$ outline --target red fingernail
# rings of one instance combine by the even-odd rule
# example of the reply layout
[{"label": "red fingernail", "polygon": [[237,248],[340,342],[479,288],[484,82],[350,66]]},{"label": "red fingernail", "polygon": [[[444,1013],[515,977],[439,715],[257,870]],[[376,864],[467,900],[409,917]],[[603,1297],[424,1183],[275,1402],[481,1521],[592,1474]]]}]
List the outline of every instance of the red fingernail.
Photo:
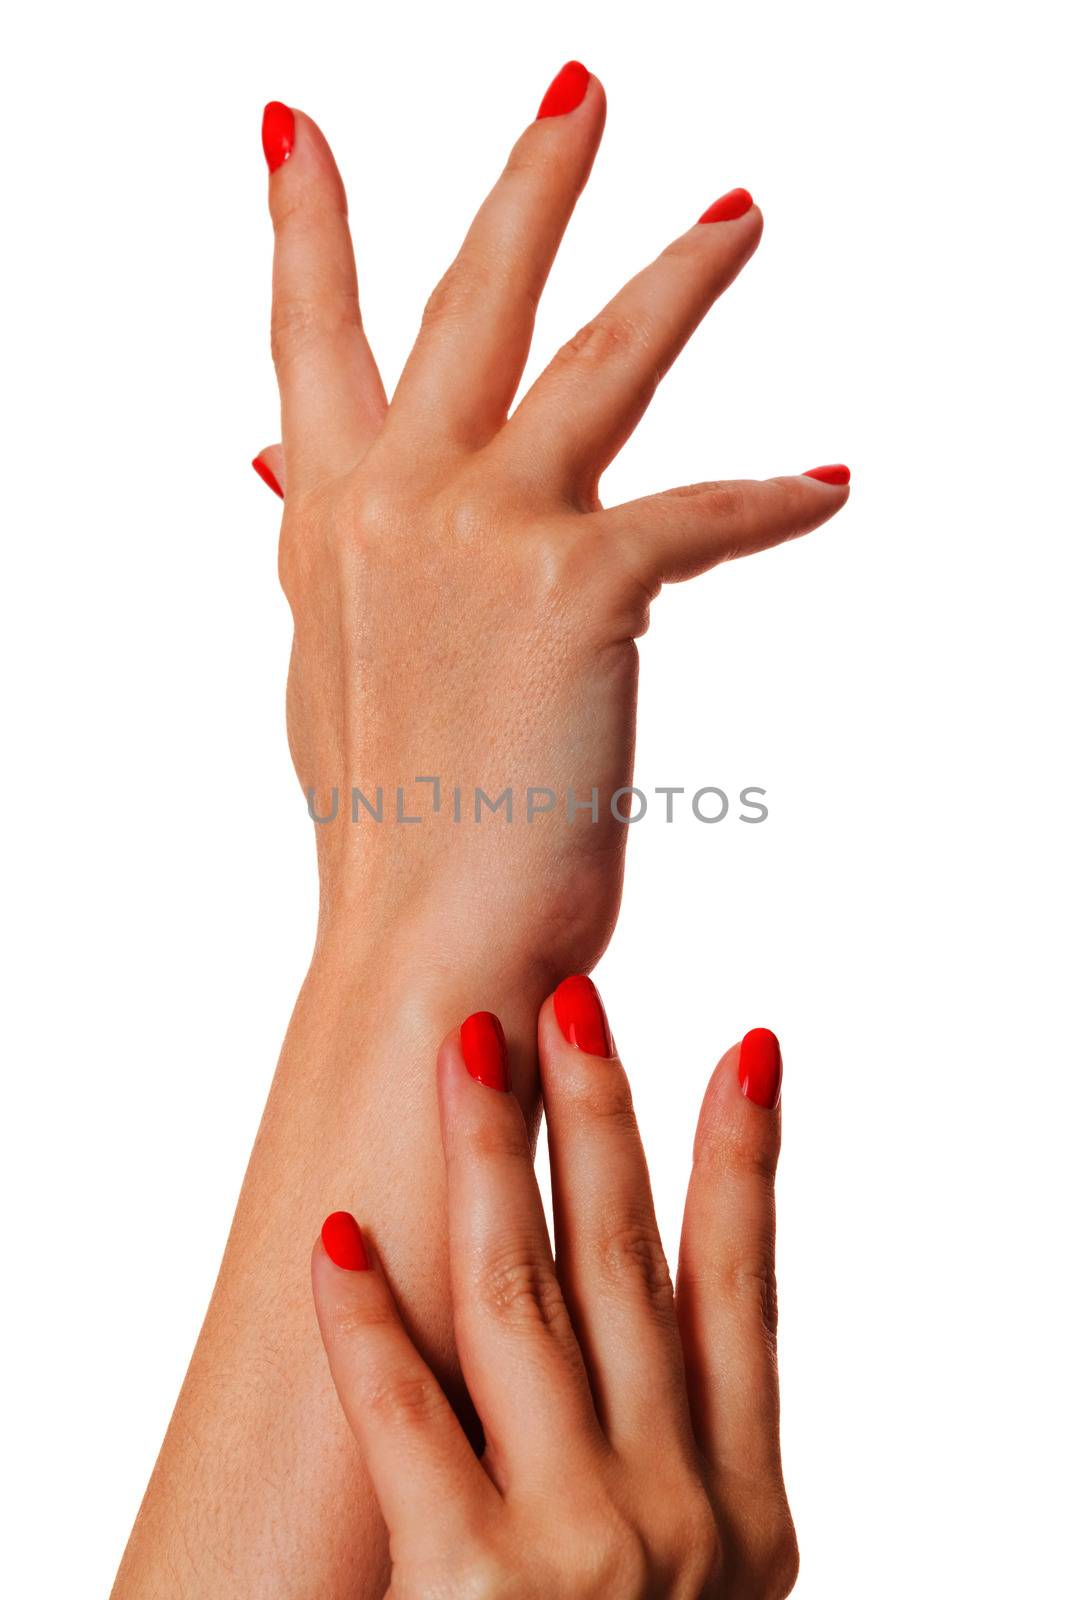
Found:
[{"label": "red fingernail", "polygon": [[370,1265],[360,1228],[354,1216],[344,1210],[329,1214],[322,1226],[321,1236],[324,1247],[332,1262],[342,1269],[360,1271],[367,1270]]},{"label": "red fingernail", "polygon": [[824,483],[837,486],[843,486],[850,483],[850,470],[845,464],[831,464],[810,469],[804,474]]},{"label": "red fingernail", "polygon": [[537,120],[566,114],[577,108],[584,99],[590,77],[588,69],[579,61],[569,61],[563,66],[550,85],[544,96],[537,114]]},{"label": "red fingernail", "polygon": [[779,1102],[782,1078],[782,1062],[779,1042],[774,1033],[767,1029],[757,1028],[747,1033],[741,1042],[738,1075],[742,1093],[756,1104],[766,1109],[774,1109]]},{"label": "red fingernail", "polygon": [[615,1055],[614,1047],[603,1006],[597,989],[589,977],[582,975],[567,977],[556,989],[554,995],[554,1010],[560,1030],[568,1041],[586,1053],[606,1058]]},{"label": "red fingernail", "polygon": [[291,156],[295,137],[295,119],[292,110],[281,102],[270,102],[264,108],[262,124],[262,144],[269,171],[273,173]]},{"label": "red fingernail", "polygon": [[711,223],[738,219],[747,213],[753,205],[753,198],[745,188],[736,188],[715,201],[699,218],[699,223]]},{"label": "red fingernail", "polygon": [[254,470],[266,484],[275,494],[284,499],[284,493],[274,473],[262,458],[258,456],[253,459],[251,464]]},{"label": "red fingernail", "polygon": [[483,1011],[472,1014],[463,1022],[460,1032],[461,1051],[468,1072],[478,1082],[503,1092],[509,1091],[510,1083],[507,1044],[501,1024],[494,1014]]}]

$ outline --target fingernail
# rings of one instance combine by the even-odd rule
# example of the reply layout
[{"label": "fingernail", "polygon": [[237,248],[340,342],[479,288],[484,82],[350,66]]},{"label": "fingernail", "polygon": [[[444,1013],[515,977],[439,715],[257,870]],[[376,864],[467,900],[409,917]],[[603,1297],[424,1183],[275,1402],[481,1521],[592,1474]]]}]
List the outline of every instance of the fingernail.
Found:
[{"label": "fingernail", "polygon": [[498,1018],[492,1013],[484,1011],[472,1014],[463,1022],[460,1032],[461,1052],[468,1072],[477,1082],[506,1093],[510,1087],[510,1080],[507,1045],[504,1033]]},{"label": "fingernail", "polygon": [[262,458],[258,456],[253,459],[251,464],[254,470],[264,482],[275,494],[284,499],[284,493],[274,473]]},{"label": "fingernail", "polygon": [[772,1031],[762,1028],[757,1028],[747,1033],[741,1042],[738,1075],[742,1093],[754,1103],[766,1109],[774,1109],[779,1102],[782,1078],[782,1062],[779,1041]]},{"label": "fingernail", "polygon": [[556,989],[554,995],[554,1010],[560,1030],[568,1041],[586,1053],[606,1058],[615,1055],[614,1046],[602,1002],[596,987],[588,976],[577,975],[566,978]]},{"label": "fingernail", "polygon": [[560,70],[546,91],[537,114],[537,120],[566,114],[577,108],[584,99],[590,77],[588,69],[579,61],[569,61]]},{"label": "fingernail", "polygon": [[824,483],[837,486],[843,486],[850,483],[850,470],[845,464],[830,464],[810,469],[803,474]]},{"label": "fingernail", "polygon": [[745,188],[735,188],[715,201],[699,218],[699,223],[712,223],[738,219],[747,213],[753,205],[753,198]]},{"label": "fingernail", "polygon": [[332,1262],[343,1269],[358,1271],[368,1270],[370,1264],[359,1226],[354,1216],[344,1211],[338,1211],[329,1215],[322,1225],[321,1236],[324,1247]]},{"label": "fingernail", "polygon": [[262,144],[269,171],[273,173],[291,156],[295,137],[295,119],[292,110],[281,102],[270,102],[264,108],[262,124]]}]

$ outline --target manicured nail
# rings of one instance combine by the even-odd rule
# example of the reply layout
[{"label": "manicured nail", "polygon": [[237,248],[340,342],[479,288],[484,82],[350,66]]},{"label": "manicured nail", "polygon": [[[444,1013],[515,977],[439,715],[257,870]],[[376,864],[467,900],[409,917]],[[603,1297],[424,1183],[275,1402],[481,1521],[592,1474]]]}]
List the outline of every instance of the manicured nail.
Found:
[{"label": "manicured nail", "polygon": [[735,188],[715,201],[699,218],[699,223],[712,223],[738,219],[747,213],[753,205],[753,198],[745,188]]},{"label": "manicured nail", "polygon": [[614,1046],[601,999],[595,985],[588,976],[577,975],[566,978],[556,989],[554,995],[554,1010],[560,1030],[568,1041],[586,1053],[606,1058],[615,1055]]},{"label": "manicured nail", "polygon": [[537,120],[566,114],[577,108],[584,99],[590,77],[588,69],[579,61],[569,61],[563,66],[550,85],[543,98],[537,116]]},{"label": "manicured nail", "polygon": [[322,1225],[321,1236],[324,1247],[332,1262],[343,1269],[358,1271],[368,1270],[370,1264],[359,1226],[355,1218],[349,1212],[337,1211],[328,1216]]},{"label": "manicured nail", "polygon": [[492,1013],[483,1011],[472,1014],[463,1022],[460,1032],[461,1051],[468,1072],[477,1082],[506,1093],[510,1086],[510,1080],[507,1045],[504,1033],[498,1018]]},{"label": "manicured nail", "polygon": [[264,482],[275,494],[284,499],[284,493],[273,471],[261,457],[257,456],[253,459],[251,464],[254,470]]},{"label": "manicured nail", "polygon": [[810,469],[803,474],[824,483],[837,486],[843,486],[850,483],[850,470],[845,464],[830,464]]},{"label": "manicured nail", "polygon": [[766,1109],[775,1109],[780,1099],[782,1075],[782,1062],[779,1042],[774,1033],[767,1029],[757,1028],[747,1033],[741,1042],[738,1075],[742,1093],[756,1104]]},{"label": "manicured nail", "polygon": [[262,123],[262,144],[269,171],[273,173],[291,156],[295,137],[295,119],[292,110],[281,102],[270,102],[265,106]]}]

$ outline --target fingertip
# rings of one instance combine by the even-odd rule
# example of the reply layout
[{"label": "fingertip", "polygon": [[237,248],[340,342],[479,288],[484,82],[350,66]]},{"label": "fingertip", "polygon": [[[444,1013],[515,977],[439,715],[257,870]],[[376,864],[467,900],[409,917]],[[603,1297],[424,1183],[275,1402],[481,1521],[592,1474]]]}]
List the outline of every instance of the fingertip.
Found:
[{"label": "fingertip", "polygon": [[563,979],[550,997],[550,1018],[560,1039],[585,1054],[604,1059],[614,1057],[617,1052],[602,999],[596,986],[587,974],[576,974]]},{"label": "fingertip", "polygon": [[835,463],[808,469],[801,475],[832,487],[847,487],[850,483],[850,470],[848,466],[842,463]]},{"label": "fingertip", "polygon": [[278,478],[265,457],[265,451],[252,459],[251,466],[263,482],[280,498],[284,500],[284,491]]},{"label": "fingertip", "polygon": [[261,142],[269,173],[273,174],[291,158],[294,149],[296,132],[296,119],[293,110],[281,101],[269,101],[263,109],[261,124]]},{"label": "fingertip", "polygon": [[780,1102],[783,1070],[781,1047],[778,1038],[771,1030],[760,1027],[747,1032],[741,1042],[738,1051],[737,1079],[742,1095],[761,1109],[775,1110]]},{"label": "fingertip", "polygon": [[754,1140],[760,1149],[766,1148],[768,1139],[775,1149],[780,1135],[780,1107],[782,1083],[782,1056],[779,1041],[771,1030],[757,1027],[724,1052],[709,1078],[699,1111],[693,1142],[694,1163],[708,1156],[715,1165],[722,1148],[747,1148]]},{"label": "fingertip", "polygon": [[503,1093],[510,1092],[510,1067],[507,1040],[500,1020],[493,1012],[478,1011],[468,1015],[459,1028],[459,1053],[467,1072],[477,1083]]},{"label": "fingertip", "polygon": [[323,1222],[320,1232],[320,1240],[326,1255],[333,1265],[346,1271],[367,1271],[370,1267],[370,1258],[362,1232],[356,1218],[348,1211],[336,1211],[329,1214]]},{"label": "fingertip", "polygon": [[347,218],[347,196],[339,168],[328,140],[319,126],[308,114],[279,102],[270,102],[263,112],[262,141],[270,178],[268,201],[275,222],[285,217],[315,194],[328,193],[338,210]]},{"label": "fingertip", "polygon": [[750,213],[754,207],[754,201],[750,192],[742,187],[737,187],[722,195],[707,208],[698,219],[700,224],[710,224],[736,221]]},{"label": "fingertip", "polygon": [[535,121],[551,120],[568,115],[579,109],[585,100],[592,80],[592,75],[587,67],[580,61],[572,59],[566,62],[555,75],[543,96],[536,115]]}]

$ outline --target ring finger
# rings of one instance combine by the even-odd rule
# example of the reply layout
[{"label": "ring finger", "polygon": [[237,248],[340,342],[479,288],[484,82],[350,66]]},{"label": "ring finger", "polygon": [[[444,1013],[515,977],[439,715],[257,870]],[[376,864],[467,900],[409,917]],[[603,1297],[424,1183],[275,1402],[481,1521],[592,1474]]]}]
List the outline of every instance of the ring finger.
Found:
[{"label": "ring finger", "polygon": [[593,497],[600,474],[621,447],[647,407],[657,385],[716,299],[725,291],[758,246],[763,220],[746,191],[736,190],[711,206],[701,219],[622,289],[603,311],[557,354],[517,409],[502,438],[537,483],[546,480],[565,497],[586,507]]}]

